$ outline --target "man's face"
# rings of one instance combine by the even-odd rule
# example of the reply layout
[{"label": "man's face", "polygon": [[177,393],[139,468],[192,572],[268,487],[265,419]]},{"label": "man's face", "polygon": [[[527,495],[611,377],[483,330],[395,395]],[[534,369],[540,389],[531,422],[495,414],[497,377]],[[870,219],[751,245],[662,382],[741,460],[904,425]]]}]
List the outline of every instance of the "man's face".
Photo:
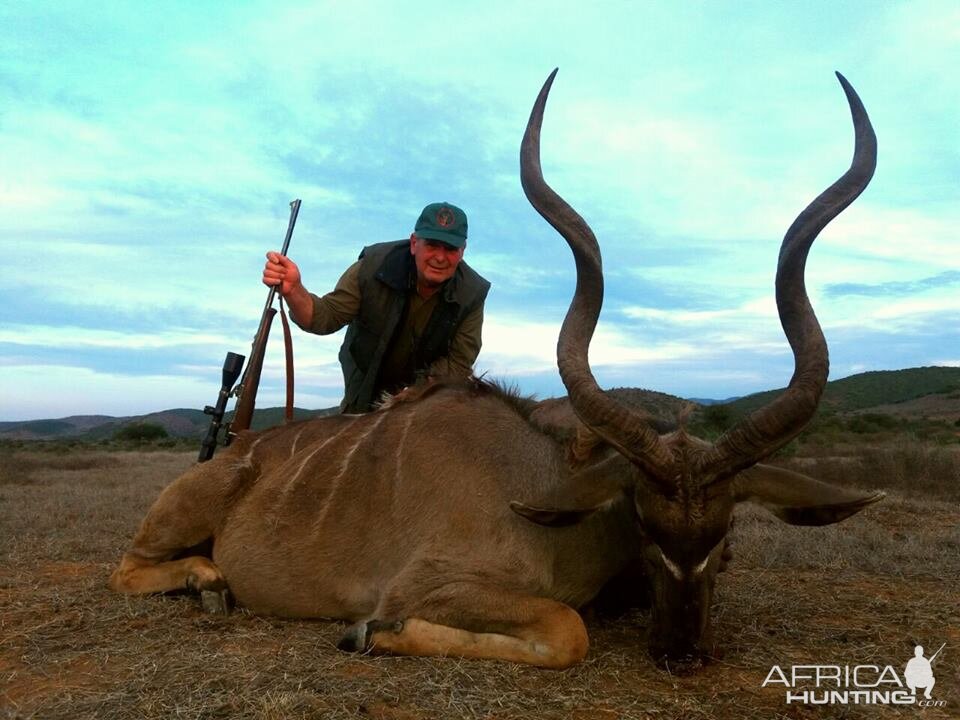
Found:
[{"label": "man's face", "polygon": [[415,235],[411,235],[410,244],[410,252],[414,256],[418,277],[418,282],[426,287],[437,287],[452,277],[464,253],[464,248],[456,248],[439,241],[420,238]]}]

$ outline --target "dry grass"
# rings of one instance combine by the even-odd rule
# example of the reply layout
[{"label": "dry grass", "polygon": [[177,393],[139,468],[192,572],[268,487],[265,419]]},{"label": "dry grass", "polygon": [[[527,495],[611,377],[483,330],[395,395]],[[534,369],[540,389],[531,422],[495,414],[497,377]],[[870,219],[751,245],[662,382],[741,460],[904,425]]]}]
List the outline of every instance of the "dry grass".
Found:
[{"label": "dry grass", "polygon": [[838,446],[805,446],[801,457],[795,458],[787,464],[829,482],[864,488],[880,487],[893,490],[907,497],[915,497],[960,503],[960,444],[942,445],[921,442],[902,435],[887,443]]},{"label": "dry grass", "polygon": [[[752,507],[737,510],[733,566],[719,581],[713,619],[724,655],[694,677],[677,677],[656,669],[643,653],[647,614],[592,621],[589,659],[567,672],[551,672],[510,664],[449,659],[375,658],[338,653],[333,647],[343,628],[338,623],[277,620],[237,612],[228,617],[205,616],[192,596],[126,598],[109,593],[104,581],[159,489],[193,462],[194,453],[103,453],[78,451],[65,455],[19,451],[0,455],[0,718],[380,718],[398,720],[429,718],[576,718],[797,718],[956,717],[960,709],[960,511],[954,489],[940,487],[958,468],[939,459],[912,470],[918,459],[891,460],[905,473],[876,472],[868,451],[846,459],[791,460],[839,480],[889,489],[889,500],[840,525],[826,528],[789,528]],[[936,698],[948,701],[946,708],[864,706],[812,708],[784,704],[782,690],[759,687],[773,663],[892,664],[901,669],[917,642],[928,647],[948,643],[937,664]]]}]

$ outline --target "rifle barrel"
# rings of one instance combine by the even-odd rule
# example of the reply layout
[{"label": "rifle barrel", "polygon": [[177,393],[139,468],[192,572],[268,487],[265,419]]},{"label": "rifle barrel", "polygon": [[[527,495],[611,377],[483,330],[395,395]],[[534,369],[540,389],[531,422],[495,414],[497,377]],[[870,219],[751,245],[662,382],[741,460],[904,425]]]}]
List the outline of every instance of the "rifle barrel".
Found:
[{"label": "rifle barrel", "polygon": [[[294,229],[297,219],[301,203],[301,199],[296,199],[290,203],[291,211],[288,226],[282,248],[280,254],[286,256]],[[264,309],[265,313],[272,304],[277,290],[277,286],[272,286],[269,291],[267,300]]]},{"label": "rifle barrel", "polygon": [[944,648],[946,643],[944,642],[935,654],[929,658],[928,662],[932,663],[935,658],[937,657]]}]

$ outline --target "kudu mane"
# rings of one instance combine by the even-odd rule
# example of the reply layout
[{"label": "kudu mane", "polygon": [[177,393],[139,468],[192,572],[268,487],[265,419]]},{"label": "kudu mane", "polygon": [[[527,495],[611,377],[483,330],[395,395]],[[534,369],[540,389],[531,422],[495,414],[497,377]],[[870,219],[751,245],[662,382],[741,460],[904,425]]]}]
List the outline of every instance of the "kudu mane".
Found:
[{"label": "kudu mane", "polygon": [[[467,378],[447,377],[427,383],[419,383],[393,395],[385,394],[377,408],[377,412],[389,412],[403,406],[421,402],[442,391],[461,392],[472,398],[486,397],[498,400],[514,412],[533,428],[567,448],[567,460],[572,467],[580,466],[611,446],[600,436],[588,428],[576,415],[567,397],[538,400],[534,394],[523,395],[516,385],[497,379],[471,376]],[[691,405],[687,403],[668,410],[677,419],[669,420],[659,414],[665,404],[674,404],[675,399],[666,394],[634,388],[616,388],[605,391],[606,395],[646,417],[650,426],[660,433],[670,433],[681,427]]]},{"label": "kudu mane", "polygon": [[455,377],[445,377],[426,383],[419,383],[409,387],[394,395],[385,394],[377,408],[379,412],[388,411],[401,405],[420,402],[442,390],[451,390],[460,391],[474,397],[486,396],[498,398],[528,422],[538,403],[534,395],[522,395],[516,385],[493,379],[472,376],[467,378]]}]

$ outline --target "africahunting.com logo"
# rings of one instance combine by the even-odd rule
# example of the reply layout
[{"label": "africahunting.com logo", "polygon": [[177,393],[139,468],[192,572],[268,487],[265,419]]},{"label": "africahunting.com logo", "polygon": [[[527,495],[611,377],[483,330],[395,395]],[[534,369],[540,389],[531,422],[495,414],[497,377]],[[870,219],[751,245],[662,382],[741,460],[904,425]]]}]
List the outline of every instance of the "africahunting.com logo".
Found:
[{"label": "africahunting.com logo", "polygon": [[935,681],[933,664],[944,648],[945,642],[931,657],[925,657],[923,646],[916,646],[913,657],[906,663],[901,672],[891,665],[795,665],[784,667],[774,664],[761,687],[784,687],[786,704],[825,705],[915,705],[919,707],[943,707],[946,703],[931,696]]}]

